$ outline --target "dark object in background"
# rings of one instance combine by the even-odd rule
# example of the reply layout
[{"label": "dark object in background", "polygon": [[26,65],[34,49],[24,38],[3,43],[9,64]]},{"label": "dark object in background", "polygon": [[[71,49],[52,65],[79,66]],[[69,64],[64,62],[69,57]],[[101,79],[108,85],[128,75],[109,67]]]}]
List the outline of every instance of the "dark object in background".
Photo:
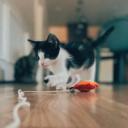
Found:
[{"label": "dark object in background", "polygon": [[94,62],[95,58],[95,56],[94,52],[96,49],[98,47],[104,43],[105,41],[111,34],[114,30],[114,28],[115,27],[112,26],[108,27],[105,31],[101,32],[101,33],[97,39],[95,40],[83,39],[83,41],[74,42],[70,42],[63,47],[68,51],[72,58],[67,59],[67,68],[70,69],[71,67],[75,68],[79,68],[83,66],[84,68],[88,68],[91,67]]},{"label": "dark object in background", "polygon": [[115,30],[114,31],[109,37],[106,41],[109,43],[107,43],[108,49],[109,47],[111,51],[117,53],[128,53],[128,17],[121,17],[123,18],[118,18],[108,22],[103,26],[104,29],[108,28],[110,26],[114,26]]},{"label": "dark object in background", "polygon": [[88,24],[85,22],[75,22],[71,23],[68,23],[68,41],[71,42],[81,42],[82,40],[87,38],[87,32]]},{"label": "dark object in background", "polygon": [[96,72],[97,74],[96,81],[100,82],[98,77],[100,72],[99,70],[100,66],[100,61],[103,60],[108,61],[112,60],[113,62],[113,83],[116,84],[123,84],[128,83],[128,77],[126,80],[127,69],[126,71],[127,64],[126,60],[127,61],[126,57],[128,53],[128,17],[127,16],[123,17],[117,18],[108,22],[103,25],[103,29],[105,29],[109,27],[110,26],[114,26],[114,32],[106,39],[106,43],[107,42],[105,47],[109,48],[113,54],[112,56],[108,56],[104,57],[100,56],[100,49],[98,54],[97,55],[97,65]]},{"label": "dark object in background", "polygon": [[37,66],[38,68],[37,62],[34,55],[33,50],[28,56],[24,56],[18,59],[15,64],[14,69],[14,74],[15,82],[22,83],[36,83],[36,78]]}]

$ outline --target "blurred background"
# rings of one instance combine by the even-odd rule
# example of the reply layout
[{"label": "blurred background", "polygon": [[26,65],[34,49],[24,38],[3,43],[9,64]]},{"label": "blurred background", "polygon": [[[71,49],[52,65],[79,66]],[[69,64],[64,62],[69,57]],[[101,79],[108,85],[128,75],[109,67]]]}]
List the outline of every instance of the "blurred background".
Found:
[{"label": "blurred background", "polygon": [[97,61],[96,68],[96,72],[95,79],[97,82],[114,83],[127,83],[128,77],[128,58],[127,54],[128,48],[128,7],[127,9],[128,1],[126,0],[91,0],[0,0],[0,82],[36,82],[38,79],[42,79],[43,69],[39,69],[38,65],[34,59],[33,52],[31,46],[27,40],[29,38],[36,40],[43,40],[47,38],[48,33],[54,33],[59,38],[62,43],[66,43],[70,41],[74,41],[83,38],[90,38],[94,40],[97,38],[101,31],[103,31],[108,27],[112,25],[116,28],[114,31],[105,42],[103,46],[97,49],[96,60]]}]

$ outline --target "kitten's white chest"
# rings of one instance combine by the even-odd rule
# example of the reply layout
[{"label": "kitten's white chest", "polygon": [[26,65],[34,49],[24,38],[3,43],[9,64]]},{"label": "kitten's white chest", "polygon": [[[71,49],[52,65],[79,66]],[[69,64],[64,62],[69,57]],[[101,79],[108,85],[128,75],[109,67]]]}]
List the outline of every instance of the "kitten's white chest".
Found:
[{"label": "kitten's white chest", "polygon": [[66,68],[66,60],[69,55],[66,53],[67,52],[62,49],[60,49],[60,52],[55,62],[53,63],[51,67],[50,67],[53,72],[53,73],[57,74],[60,73],[58,74],[62,73],[66,73],[67,75],[68,72]]},{"label": "kitten's white chest", "polygon": [[54,75],[50,75],[45,78],[49,79],[49,85],[54,86],[56,86],[57,89],[64,88],[62,89],[66,89],[66,86],[65,86],[67,82],[69,76],[68,73],[68,69],[67,71],[66,67],[65,63],[66,65],[66,60],[68,56],[68,54],[62,49],[61,49],[59,54],[55,61],[49,66],[49,70],[53,72]]}]

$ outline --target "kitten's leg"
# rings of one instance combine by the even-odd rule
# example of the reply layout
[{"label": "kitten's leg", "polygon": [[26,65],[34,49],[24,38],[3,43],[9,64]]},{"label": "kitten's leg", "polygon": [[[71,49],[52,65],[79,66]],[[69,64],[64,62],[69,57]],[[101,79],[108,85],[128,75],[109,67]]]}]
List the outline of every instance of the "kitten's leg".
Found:
[{"label": "kitten's leg", "polygon": [[81,79],[80,80],[80,75],[76,74],[74,77],[74,79],[75,79],[73,84],[71,85],[74,86],[78,83],[79,83]]},{"label": "kitten's leg", "polygon": [[56,89],[59,90],[57,89],[62,89],[64,91],[68,90],[67,89],[67,87],[68,75],[64,74],[61,74],[58,78],[56,84]]},{"label": "kitten's leg", "polygon": [[44,80],[47,81],[47,85],[50,86],[54,87],[56,84],[56,80],[57,82],[56,77],[55,75],[49,75],[45,77]]},{"label": "kitten's leg", "polygon": [[62,83],[60,86],[60,84],[56,85],[56,90],[61,90],[66,91],[67,89],[67,88],[66,84]]},{"label": "kitten's leg", "polygon": [[75,75],[69,76],[71,77],[71,81],[68,85],[69,88],[74,86],[78,83],[79,83],[81,79],[80,77],[81,76],[77,74]]},{"label": "kitten's leg", "polygon": [[62,86],[63,86],[67,83],[68,77],[67,75],[62,73],[63,74],[53,75],[49,75],[45,77],[45,81],[46,80],[50,81],[48,83],[48,85],[53,86],[55,87],[55,85],[57,89],[62,88]]}]

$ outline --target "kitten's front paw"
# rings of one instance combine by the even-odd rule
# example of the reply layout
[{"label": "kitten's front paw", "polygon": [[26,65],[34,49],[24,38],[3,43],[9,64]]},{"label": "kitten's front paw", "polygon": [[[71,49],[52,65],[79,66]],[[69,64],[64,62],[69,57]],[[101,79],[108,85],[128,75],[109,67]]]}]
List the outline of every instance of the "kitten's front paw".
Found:
[{"label": "kitten's front paw", "polygon": [[47,76],[46,76],[44,80],[47,81],[47,85],[52,87],[56,86],[56,85],[58,82],[57,78],[58,79],[55,75],[49,75]]},{"label": "kitten's front paw", "polygon": [[67,91],[67,89],[66,85],[57,85],[56,88],[56,90],[60,90]]},{"label": "kitten's front paw", "polygon": [[63,85],[64,83],[64,86],[67,82],[67,77],[66,77],[62,75],[49,75],[45,77],[46,78],[44,79],[48,81],[48,85],[53,87],[54,86]]}]

